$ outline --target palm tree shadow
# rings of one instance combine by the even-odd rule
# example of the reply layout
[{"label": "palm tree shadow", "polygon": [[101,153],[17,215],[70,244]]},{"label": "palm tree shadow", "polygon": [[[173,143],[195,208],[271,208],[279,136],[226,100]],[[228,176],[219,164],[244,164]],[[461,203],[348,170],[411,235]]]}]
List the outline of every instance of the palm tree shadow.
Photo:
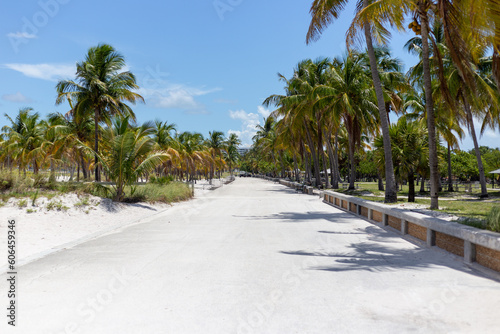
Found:
[{"label": "palm tree shadow", "polygon": [[233,217],[244,218],[251,220],[275,220],[281,223],[302,223],[313,220],[324,220],[337,223],[347,223],[352,222],[353,217],[351,214],[342,212],[336,213],[325,211],[311,211],[307,212],[283,212],[275,214],[264,216],[239,216],[233,215]]},{"label": "palm tree shadow", "polygon": [[404,249],[397,249],[371,242],[363,242],[359,243],[352,243],[347,247],[353,250],[349,252],[330,253],[326,252],[294,251],[282,251],[279,253],[289,255],[328,258],[334,259],[335,264],[324,266],[312,266],[306,269],[330,272],[365,271],[370,272],[380,272],[395,271],[403,269],[421,270],[434,267],[446,267],[485,278],[497,280],[497,279],[483,273],[467,266],[450,254],[442,253],[432,249],[426,248]]}]

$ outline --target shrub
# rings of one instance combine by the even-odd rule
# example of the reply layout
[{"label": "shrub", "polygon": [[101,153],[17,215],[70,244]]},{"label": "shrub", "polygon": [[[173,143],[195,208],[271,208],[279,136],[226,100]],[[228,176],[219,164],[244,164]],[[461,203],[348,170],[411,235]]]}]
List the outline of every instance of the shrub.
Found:
[{"label": "shrub", "polygon": [[137,202],[141,201],[146,202],[161,202],[168,203],[182,201],[190,199],[192,196],[191,190],[188,185],[183,183],[173,182],[167,185],[153,184],[148,184],[139,186],[134,191],[133,195],[128,192],[125,197],[125,202]]},{"label": "shrub", "polygon": [[172,175],[156,177],[154,174],[149,176],[149,183],[153,184],[166,185],[170,184],[174,179],[174,177]]},{"label": "shrub", "polygon": [[56,202],[50,201],[52,202],[47,203],[46,210],[47,208],[47,211],[55,210],[60,211],[66,211],[70,208],[64,205],[63,205],[62,201]]},{"label": "shrub", "polygon": [[500,206],[494,206],[489,213],[487,217],[487,229],[488,229],[495,232],[500,232]]}]

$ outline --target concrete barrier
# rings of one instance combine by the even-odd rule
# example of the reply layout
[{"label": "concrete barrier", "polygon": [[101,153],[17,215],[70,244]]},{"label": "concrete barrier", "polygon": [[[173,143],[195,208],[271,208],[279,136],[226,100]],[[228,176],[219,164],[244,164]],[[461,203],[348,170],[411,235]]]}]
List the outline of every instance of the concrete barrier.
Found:
[{"label": "concrete barrier", "polygon": [[325,203],[365,218],[370,221],[379,223],[383,226],[389,226],[404,235],[410,235],[427,243],[429,247],[436,246],[464,258],[465,263],[471,263],[475,262],[490,269],[500,272],[500,234],[452,222],[403,209],[395,208],[385,204],[368,201],[360,198],[331,191],[321,191],[321,197]]}]

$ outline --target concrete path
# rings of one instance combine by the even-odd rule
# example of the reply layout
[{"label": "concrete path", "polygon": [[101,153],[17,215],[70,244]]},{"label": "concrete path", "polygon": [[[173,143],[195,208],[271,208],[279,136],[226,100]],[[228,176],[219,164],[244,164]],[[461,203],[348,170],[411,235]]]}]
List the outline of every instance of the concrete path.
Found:
[{"label": "concrete path", "polygon": [[0,333],[105,333],[109,334],[146,333],[378,333],[499,333],[500,283],[464,265],[458,258],[435,249],[422,248],[403,239],[394,232],[388,231],[324,204],[317,197],[299,194],[282,186],[258,179],[243,178],[193,201],[176,206],[148,223],[134,225],[36,261],[19,269],[18,325],[14,330],[6,325],[6,276],[2,277],[0,284],[1,318]]}]

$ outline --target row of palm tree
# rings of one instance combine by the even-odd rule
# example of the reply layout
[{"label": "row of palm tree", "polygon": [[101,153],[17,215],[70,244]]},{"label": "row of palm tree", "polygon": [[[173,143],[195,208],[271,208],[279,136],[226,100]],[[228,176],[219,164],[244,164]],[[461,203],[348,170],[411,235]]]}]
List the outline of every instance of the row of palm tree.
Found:
[{"label": "row of palm tree", "polygon": [[94,181],[101,181],[102,171],[108,181],[113,181],[112,186],[117,200],[122,200],[124,196],[124,187],[132,184],[142,178],[148,179],[149,174],[153,172],[158,176],[169,176],[182,180],[191,181],[203,176],[211,180],[216,174],[220,177],[228,165],[231,173],[239,158],[237,147],[241,144],[236,134],[231,134],[227,140],[222,132],[212,131],[206,139],[199,133],[186,132],[178,133],[175,125],[163,121],[147,122],[141,125],[136,125],[135,114],[128,104],[144,100],[141,96],[134,91],[138,88],[135,77],[132,73],[123,70],[126,64],[123,56],[110,46],[103,44],[90,48],[84,61],[76,64],[76,80],[64,80],[59,82],[56,87],[58,95],[56,105],[68,101],[70,109],[66,114],[54,113],[43,119],[30,108],[21,109],[15,118],[5,115],[11,124],[2,128],[0,162],[12,170],[17,167],[20,173],[30,168],[37,175],[41,169],[50,169],[50,179],[55,182],[55,170],[63,166],[71,171],[77,170],[76,180],[80,181],[80,171],[84,180],[91,180],[91,170],[94,169]]},{"label": "row of palm tree", "polygon": [[[265,126],[259,126],[254,141],[255,153],[270,162],[277,161],[272,172],[277,175],[279,165],[283,176],[287,155],[293,159],[293,167],[287,166],[298,176],[299,166],[304,168],[308,181],[315,179],[316,185],[320,184],[321,174],[327,175],[328,168],[332,171],[330,181],[327,177],[324,187],[338,188],[339,171],[338,152],[343,138],[347,142],[350,165],[349,188],[353,189],[356,176],[356,166],[355,155],[359,149],[369,144],[377,149],[377,160],[380,165],[380,176],[386,176],[386,156],[384,140],[377,111],[376,94],[370,75],[368,54],[352,50],[344,58],[308,60],[300,61],[289,80],[280,74],[278,78],[285,83],[285,95],[272,95],[264,101],[265,105],[275,105],[277,108],[266,121]],[[392,111],[405,117],[389,128],[389,136],[395,181],[403,182],[402,175],[412,186],[416,172],[423,178],[430,176],[430,157],[428,153],[431,148],[428,132],[428,120],[422,76],[423,61],[419,62],[405,74],[401,73],[402,63],[391,56],[387,49],[375,48],[375,53],[383,94],[385,115]],[[444,96],[438,78],[434,78],[432,98],[435,102],[434,113],[438,138],[446,142],[448,150],[449,190],[452,191],[451,150],[458,148],[458,142],[464,135],[463,128],[469,128],[477,153],[479,148],[473,122],[475,118],[483,118],[483,130],[498,123],[498,108],[499,94],[492,76],[491,65],[492,57],[484,57],[479,60],[478,68],[474,73],[479,97],[473,106],[467,104],[464,96],[466,89],[444,47],[441,44],[443,72],[447,78],[447,90],[455,99],[456,109],[451,109]],[[480,152],[477,156],[483,196],[487,196],[486,183]],[[408,50],[420,54],[421,38],[414,38],[407,43]],[[436,23],[434,35],[442,34],[442,26]],[[440,142],[436,139],[438,162],[443,161],[439,155]],[[431,65],[437,67],[434,55],[430,60]],[[339,133],[346,133],[345,138],[339,137]],[[407,130],[412,128],[411,136]]]},{"label": "row of palm tree", "polygon": [[[384,165],[380,172],[386,179],[385,202],[396,202],[396,175],[401,163],[395,158],[394,141],[389,120],[389,112],[410,114],[408,121],[426,123],[427,173],[421,169],[421,175],[430,175],[431,208],[438,209],[439,171],[439,142],[441,138],[448,144],[448,162],[453,148],[464,135],[462,128],[467,128],[474,142],[483,197],[487,197],[486,182],[473,119],[483,119],[482,132],[488,127],[494,128],[499,125],[499,98],[500,58],[498,54],[500,24],[496,3],[490,0],[470,1],[441,1],[359,0],[355,17],[347,33],[346,41],[349,51],[345,59],[320,59],[316,61],[306,60],[299,63],[290,79],[278,75],[285,83],[285,95],[273,95],[264,101],[265,105],[275,104],[278,109],[271,115],[278,122],[275,143],[282,143],[285,137],[287,145],[275,146],[279,153],[286,148],[293,157],[301,156],[307,176],[311,165],[317,186],[320,179],[320,170],[330,165],[333,172],[331,183],[337,188],[338,168],[338,131],[344,127],[348,135],[351,170],[348,187],[353,189],[355,174],[354,157],[356,149],[360,147],[364,136],[371,142],[378,136],[379,159]],[[404,31],[408,17],[411,21],[409,26],[417,35],[407,43],[407,49],[420,57],[420,62],[405,75],[401,73],[401,65],[384,49],[373,45],[388,45],[390,34],[388,26]],[[307,43],[318,39],[323,31],[336,20],[347,4],[346,0],[313,0],[310,11],[312,18],[306,38]],[[362,37],[366,43],[366,52],[360,52],[353,48]],[[414,167],[406,166],[409,177]],[[261,140],[254,143],[256,147],[263,145]],[[486,56],[492,49],[494,55]],[[331,186],[326,179],[326,187]],[[323,152],[326,147],[327,157]]]},{"label": "row of palm tree", "polygon": [[[421,35],[419,53],[421,57],[422,77],[422,89],[425,99],[424,105],[426,116],[429,140],[429,156],[431,187],[431,208],[438,209],[438,189],[439,185],[436,124],[436,108],[434,96],[435,87],[440,90],[445,105],[455,113],[461,108],[465,110],[469,130],[473,131],[471,114],[467,110],[477,106],[480,87],[477,83],[478,63],[487,50],[492,50],[490,78],[498,85],[500,77],[500,19],[497,0],[460,1],[438,0],[413,0],[409,1],[393,0],[357,0],[356,15],[348,31],[346,40],[348,47],[352,47],[363,30],[370,63],[374,88],[376,93],[380,118],[380,126],[383,132],[387,185],[392,185],[390,136],[388,130],[388,124],[383,107],[382,88],[373,45],[374,40],[380,44],[387,44],[390,37],[389,26],[402,31],[406,30],[404,22],[409,17],[412,21],[409,26],[417,35]],[[312,18],[307,37],[307,42],[317,39],[325,28],[337,19],[346,5],[347,0],[313,0],[310,11]],[[456,70],[456,80],[462,83],[462,89],[458,103],[445,72],[443,61],[446,55]],[[439,47],[436,34],[432,30],[432,26],[442,25],[443,45],[446,45],[446,53]],[[498,117],[491,117],[492,124],[496,124]],[[389,188],[386,193],[386,202],[391,200],[388,196]],[[487,103],[493,102],[488,95]],[[481,168],[480,157],[477,158]],[[486,196],[484,188],[482,196]],[[483,176],[481,183],[485,184]],[[433,81],[439,82],[434,86]]]}]

